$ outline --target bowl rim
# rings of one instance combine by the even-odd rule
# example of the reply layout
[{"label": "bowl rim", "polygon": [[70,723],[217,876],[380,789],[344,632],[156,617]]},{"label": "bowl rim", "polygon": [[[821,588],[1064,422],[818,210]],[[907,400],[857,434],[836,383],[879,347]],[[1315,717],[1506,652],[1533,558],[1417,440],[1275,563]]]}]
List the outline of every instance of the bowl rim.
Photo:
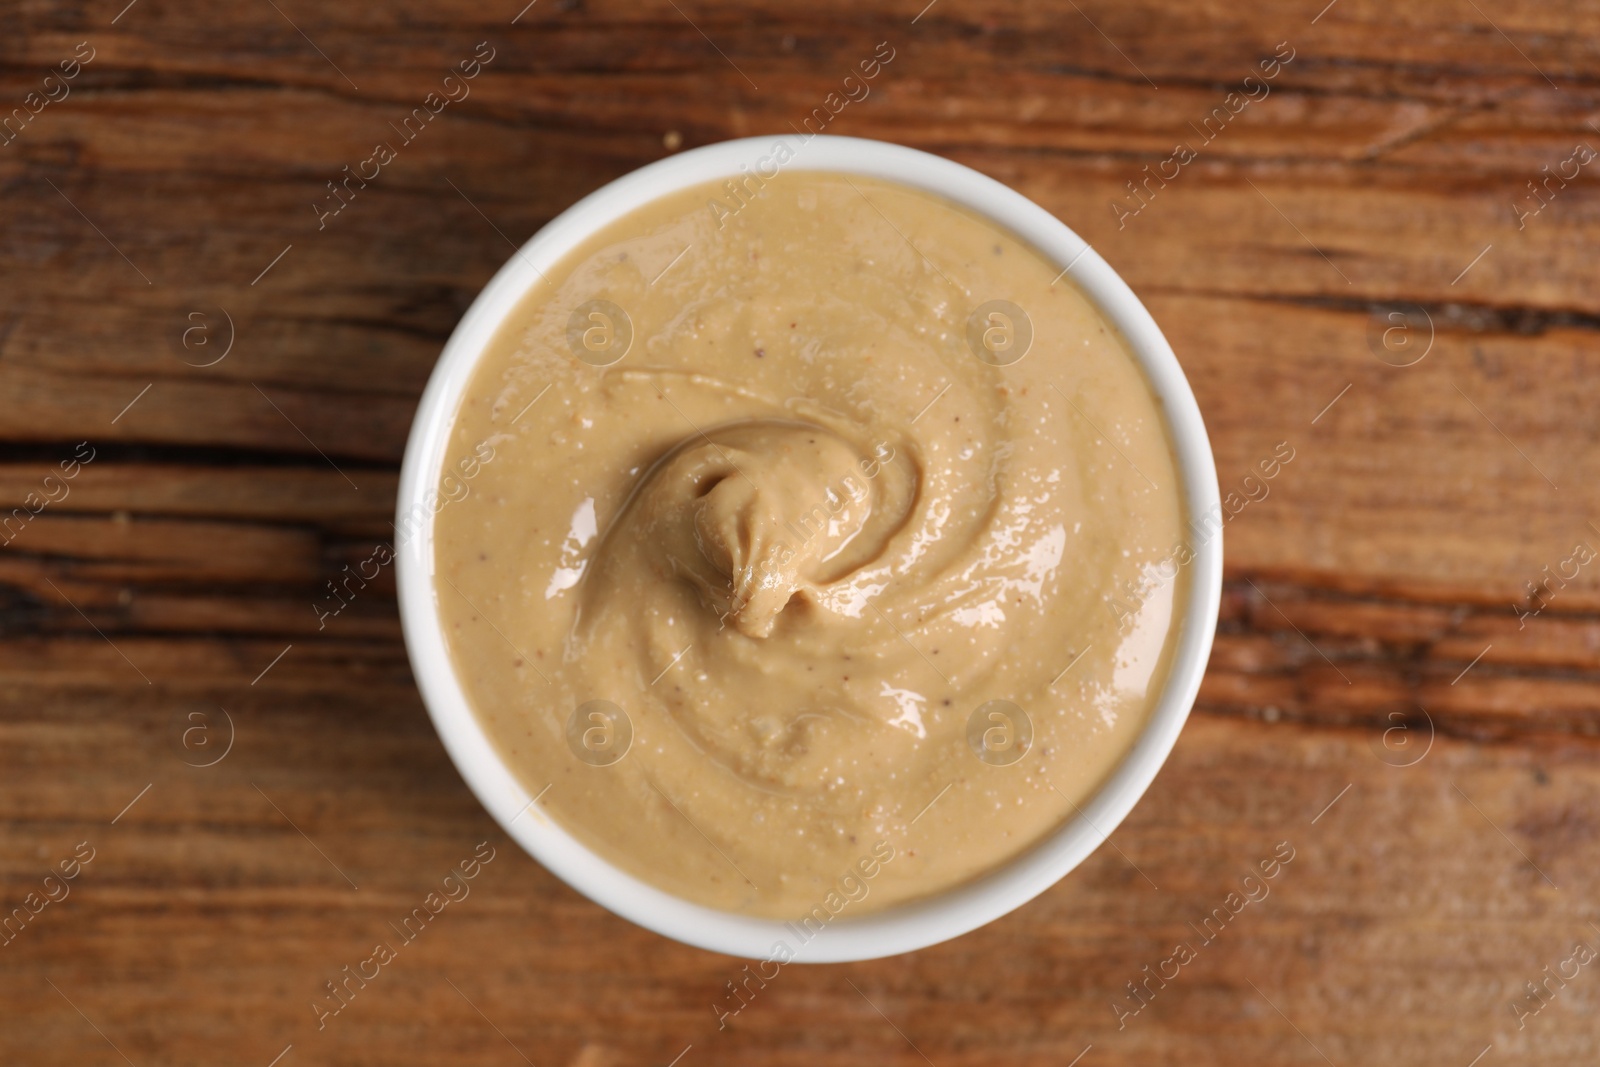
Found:
[{"label": "bowl rim", "polygon": [[395,551],[398,599],[405,645],[426,709],[452,761],[475,796],[509,837],[568,886],[625,919],[662,935],[700,948],[752,959],[772,959],[799,934],[792,924],[708,908],[648,884],[602,859],[542,812],[495,750],[454,673],[439,615],[433,578],[433,502],[453,419],[483,351],[532,283],[589,235],[650,201],[693,185],[741,175],[741,166],[766,176],[781,143],[792,157],[781,170],[832,172],[878,178],[932,192],[1012,231],[1068,273],[1101,314],[1121,331],[1164,411],[1187,514],[1186,542],[1193,541],[1194,519],[1217,515],[1218,530],[1191,548],[1188,601],[1163,694],[1134,744],[1079,813],[1019,856],[971,881],[922,899],[856,918],[845,912],[792,952],[792,961],[815,963],[865,960],[921,949],[971,931],[1020,907],[1059,881],[1105,841],[1142,796],[1169,755],[1196,699],[1214,636],[1220,602],[1223,552],[1220,495],[1210,443],[1196,400],[1173,351],[1143,303],[1090,245],[1049,212],[1006,185],[952,160],[890,142],[828,135],[771,134],[715,143],[661,159],[610,182],[559,214],[516,251],[479,294],[448,339],[422,395],[406,445],[397,494]]}]

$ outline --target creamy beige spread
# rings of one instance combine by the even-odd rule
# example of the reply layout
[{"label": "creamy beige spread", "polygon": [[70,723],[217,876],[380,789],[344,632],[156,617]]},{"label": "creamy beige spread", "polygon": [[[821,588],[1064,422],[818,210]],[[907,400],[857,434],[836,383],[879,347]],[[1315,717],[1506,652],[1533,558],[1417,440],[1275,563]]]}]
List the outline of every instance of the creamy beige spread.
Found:
[{"label": "creamy beige spread", "polygon": [[550,818],[634,876],[698,903],[761,916],[793,918],[812,912],[852,871],[873,872],[853,915],[941,891],[1005,863],[1072,817],[1129,749],[1163,687],[1186,577],[1182,503],[1160,406],[1124,343],[1065,274],[1013,233],[927,193],[858,176],[794,172],[670,194],[602,230],[536,283],[482,357],[452,430],[435,531],[438,600],[459,676],[482,724],[536,802],[522,818]]}]

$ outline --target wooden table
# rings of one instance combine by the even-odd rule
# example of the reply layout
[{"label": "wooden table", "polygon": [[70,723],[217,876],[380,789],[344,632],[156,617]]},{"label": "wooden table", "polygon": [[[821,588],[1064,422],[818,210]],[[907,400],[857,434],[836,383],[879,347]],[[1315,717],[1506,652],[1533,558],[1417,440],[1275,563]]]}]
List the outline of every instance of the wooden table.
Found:
[{"label": "wooden table", "polygon": [[[849,2],[422,2],[321,6],[300,1],[102,0],[8,14],[0,105],[19,108],[1,143],[0,504],[30,512],[0,533],[0,896],[28,919],[0,950],[0,1063],[179,1064],[1054,1064],[1594,1064],[1600,1044],[1600,966],[1577,961],[1600,942],[1600,560],[1600,456],[1596,173],[1574,149],[1600,143],[1600,12],[1591,5],[1504,0],[1187,3]],[[412,686],[388,576],[321,629],[312,605],[334,574],[386,537],[404,436],[425,378],[457,317],[514,246],[582,194],[677,147],[790,129],[882,42],[895,58],[828,131],[900,141],[954,158],[1015,186],[1084,234],[1146,300],[1184,362],[1209,425],[1225,493],[1285,441],[1295,459],[1229,523],[1222,625],[1200,703],[1166,770],[1111,843],[1045,896],[979,932],[913,955],[858,965],[788,968],[721,1032],[712,1009],[741,965],[635,929],[565,888],[500,834],[448,762]],[[320,1030],[313,1002],[482,841],[496,852],[472,889]],[[361,163],[482,41],[494,54],[469,87],[331,217],[326,183]],[[1208,944],[1193,928],[1283,841],[1294,860]],[[1164,971],[1179,941],[1195,952],[1134,1016],[1127,984]]]}]

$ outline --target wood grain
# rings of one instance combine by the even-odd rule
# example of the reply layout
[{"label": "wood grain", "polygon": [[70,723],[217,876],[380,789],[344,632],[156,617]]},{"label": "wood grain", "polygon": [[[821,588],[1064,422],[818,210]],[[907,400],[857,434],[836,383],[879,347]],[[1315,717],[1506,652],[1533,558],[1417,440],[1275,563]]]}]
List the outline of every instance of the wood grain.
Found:
[{"label": "wood grain", "polygon": [[[96,458],[0,548],[0,905],[16,908],[83,842],[94,859],[0,951],[0,1062],[176,1064],[991,1064],[1402,1064],[1593,1063],[1600,1045],[1600,972],[1585,966],[1532,1015],[1512,1008],[1583,942],[1600,948],[1600,565],[1529,595],[1581,543],[1600,547],[1600,294],[1594,260],[1600,199],[1586,170],[1520,226],[1513,203],[1580,143],[1600,144],[1600,10],[1570,2],[1044,3],[968,0],[907,3],[542,0],[533,5],[392,0],[376,5],[112,3],[12,6],[0,44],[0,117],[87,40],[94,60],[0,152],[0,517],[18,507],[86,440]],[[635,929],[570,891],[504,839],[448,763],[409,677],[388,575],[327,621],[312,608],[329,580],[387,536],[403,439],[438,347],[511,248],[584,193],[679,146],[789,130],[883,40],[896,57],[828,132],[889,139],[947,155],[1015,186],[1079,230],[1146,300],[1178,352],[1205,412],[1225,493],[1284,441],[1296,457],[1226,528],[1227,578],[1219,636],[1197,709],[1167,768],[1110,844],[1038,900],[977,933],[906,957],[855,965],[787,968],[722,1030],[712,1009],[742,965]],[[472,889],[320,1031],[311,1002],[482,841],[497,851]],[[449,109],[320,231],[312,202],[482,40],[496,50],[469,97]],[[1122,224],[1110,208],[1283,41],[1295,52],[1271,86]],[[1206,944],[1194,929],[1282,841],[1295,852],[1270,892]],[[1427,357],[1403,369],[1376,359],[1369,337],[1407,306],[1432,322]],[[1198,952],[1135,1016],[1128,990],[1182,941]]]}]

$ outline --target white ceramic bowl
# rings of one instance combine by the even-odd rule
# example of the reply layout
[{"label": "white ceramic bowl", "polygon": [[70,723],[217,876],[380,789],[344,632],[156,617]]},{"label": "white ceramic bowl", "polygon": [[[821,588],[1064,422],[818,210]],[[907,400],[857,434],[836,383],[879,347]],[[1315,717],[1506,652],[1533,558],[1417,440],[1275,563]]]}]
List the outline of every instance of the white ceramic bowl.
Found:
[{"label": "white ceramic bowl", "polygon": [[[548,270],[589,235],[652,200],[691,185],[738,176],[741,164],[753,171],[785,141],[796,156],[783,169],[843,172],[886,179],[939,194],[1018,234],[1063,268],[1125,337],[1163,404],[1190,517],[1219,513],[1219,492],[1209,441],[1192,392],[1168,343],[1142,303],[1104,260],[1063,223],[1007,186],[950,160],[889,143],[844,137],[783,135],[735,140],[691,150],[638,169],[589,195],[544,227],[501,269],[475,301],[449,339],[422,398],[407,446],[399,486],[397,526],[420,505],[426,516],[417,534],[396,547],[399,603],[408,652],[425,703],[448,752],[471,789],[509,836],[568,885],[627,920],[694,946],[750,958],[768,958],[776,943],[796,940],[785,923],[714,910],[668,894],[608,864],[543,814],[494,749],[471,709],[447,651],[433,583],[433,533],[429,494],[436,490],[451,423],[481,353],[541,270]],[[796,962],[831,962],[866,959],[916,950],[962,934],[1010,912],[1052,886],[1094,851],[1125,817],[1152,781],[1178,737],[1196,696],[1212,643],[1219,605],[1223,554],[1220,531],[1199,547],[1189,569],[1191,592],[1170,674],[1155,713],[1127,756],[1079,815],[1017,859],[969,883],[927,899],[854,919],[846,913],[798,950]]]}]

